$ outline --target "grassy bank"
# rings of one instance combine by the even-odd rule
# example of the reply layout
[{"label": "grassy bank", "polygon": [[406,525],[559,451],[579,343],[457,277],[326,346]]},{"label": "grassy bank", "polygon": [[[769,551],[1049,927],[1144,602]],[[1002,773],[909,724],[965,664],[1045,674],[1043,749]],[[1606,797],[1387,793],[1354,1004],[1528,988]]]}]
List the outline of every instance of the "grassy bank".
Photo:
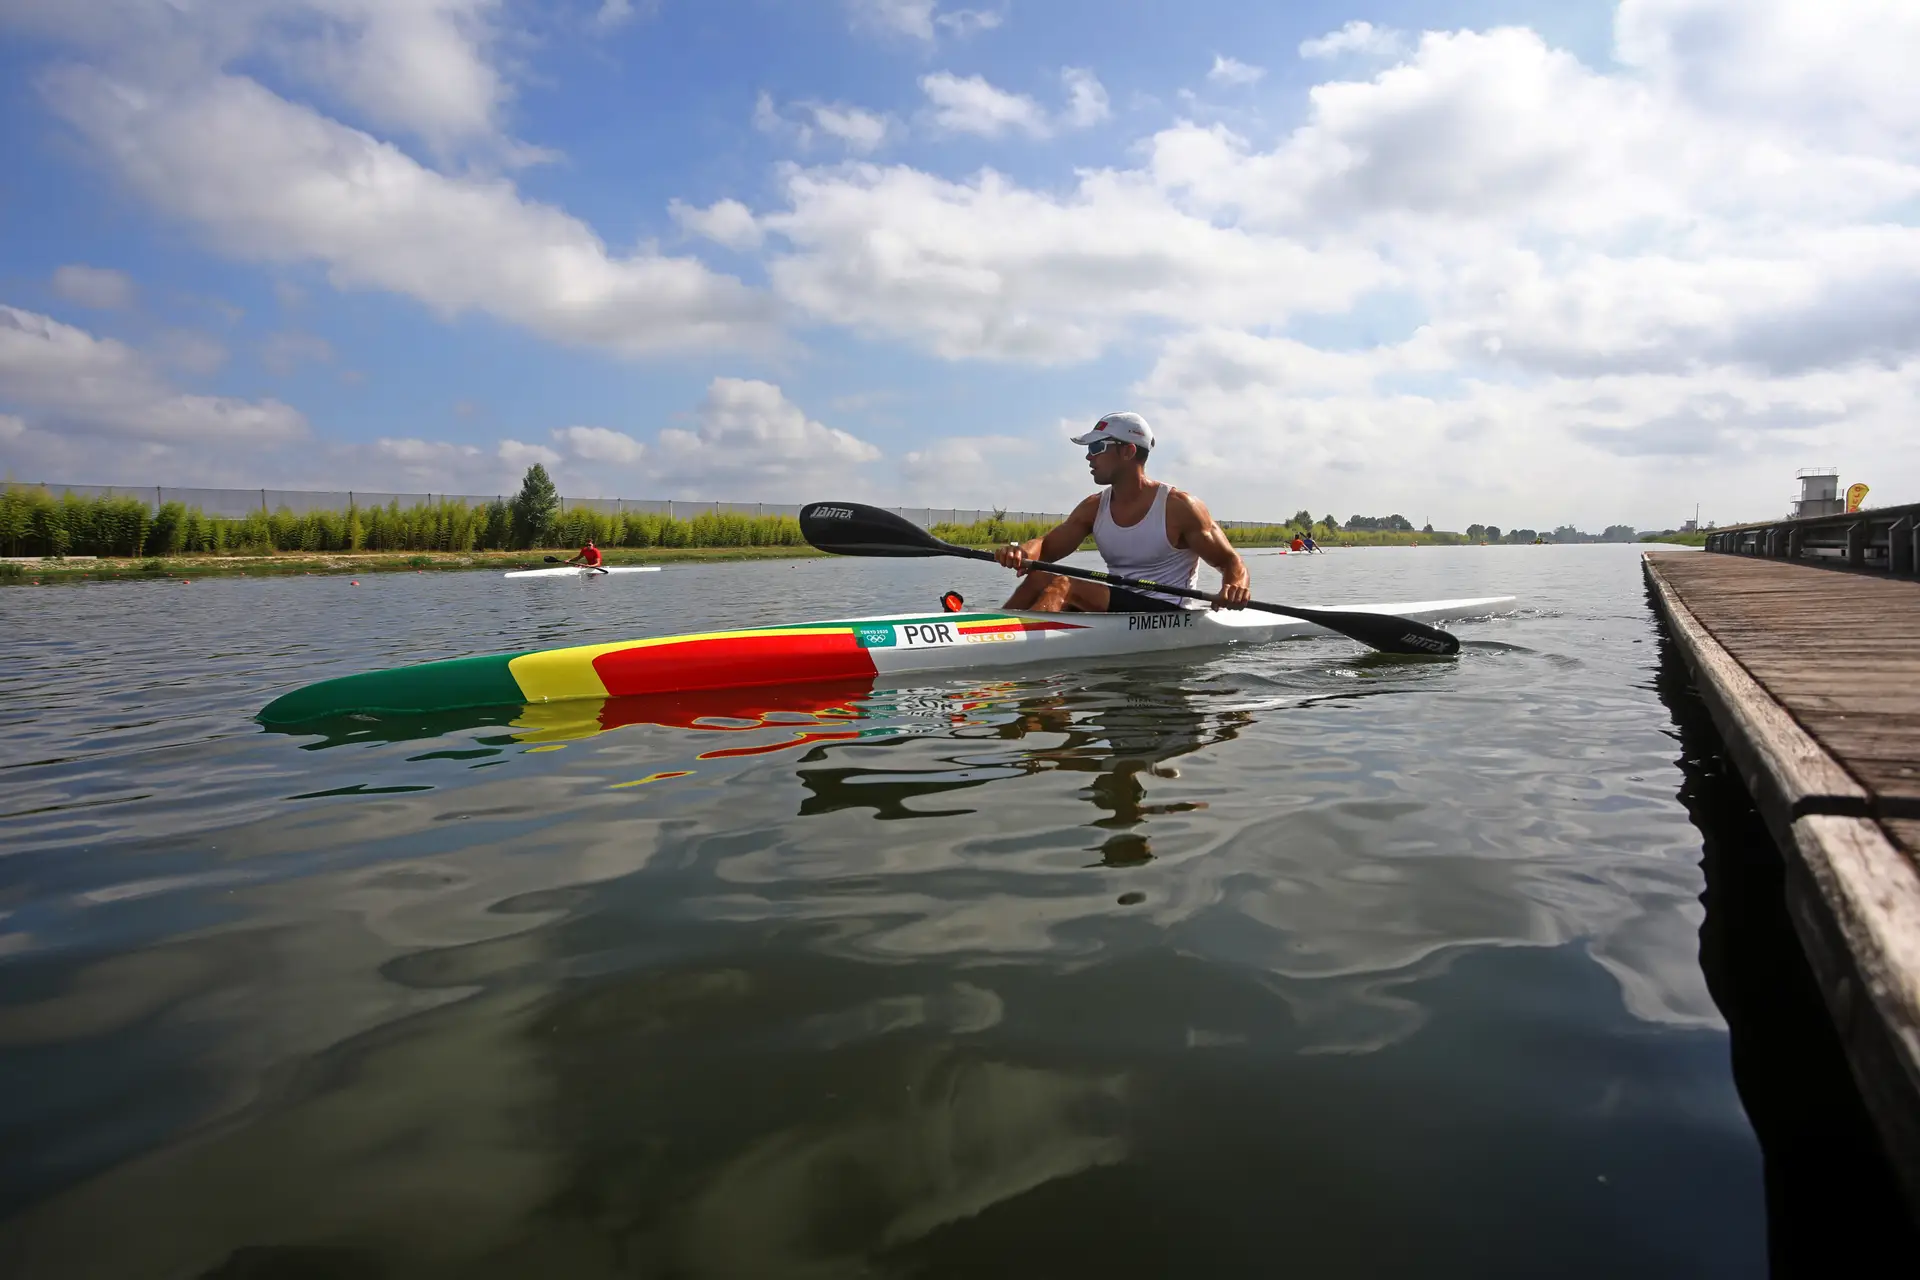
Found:
[{"label": "grassy bank", "polygon": [[537,537],[517,533],[507,502],[497,501],[475,506],[447,501],[422,506],[350,507],[344,510],[254,512],[239,518],[214,515],[174,502],[154,510],[138,499],[55,497],[39,487],[8,485],[0,490],[0,554],[15,556],[98,556],[142,559],[202,556],[263,556],[275,554],[462,553],[576,548],[590,537],[604,548],[648,549],[806,547],[795,519],[782,516],[752,516],[704,512],[685,518],[642,512],[609,514],[577,507],[557,513]]}]

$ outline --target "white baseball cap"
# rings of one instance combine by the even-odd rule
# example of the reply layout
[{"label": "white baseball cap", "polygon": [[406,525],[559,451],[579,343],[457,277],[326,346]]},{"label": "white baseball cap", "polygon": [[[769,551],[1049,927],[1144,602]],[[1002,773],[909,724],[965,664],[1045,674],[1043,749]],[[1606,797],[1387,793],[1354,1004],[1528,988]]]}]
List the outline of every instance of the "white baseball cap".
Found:
[{"label": "white baseball cap", "polygon": [[1083,446],[1107,439],[1128,443],[1150,450],[1155,446],[1154,432],[1142,416],[1131,412],[1117,412],[1104,415],[1087,434],[1072,438],[1072,443]]}]

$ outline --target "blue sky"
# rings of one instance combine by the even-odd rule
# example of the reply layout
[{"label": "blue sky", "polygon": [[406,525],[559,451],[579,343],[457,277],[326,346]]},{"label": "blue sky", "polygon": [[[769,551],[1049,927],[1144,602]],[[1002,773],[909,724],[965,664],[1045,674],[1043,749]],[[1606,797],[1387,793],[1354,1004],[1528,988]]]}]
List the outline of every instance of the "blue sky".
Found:
[{"label": "blue sky", "polygon": [[574,494],[792,501],[826,495],[1064,510],[1087,486],[1067,433],[1113,407],[1144,411],[1164,438],[1154,469],[1236,518],[1399,511],[1441,523],[1669,525],[1699,503],[1722,520],[1774,514],[1802,464],[1831,462],[1890,502],[1917,496],[1920,112],[1903,86],[1920,53],[1920,18],[1862,0],[1821,6],[1818,22],[1788,0],[1626,0],[1625,4],[1158,4],[1020,0],[972,9],[920,0],[668,0],[546,6],[490,0],[5,0],[0,14],[0,471],[23,480],[498,491],[538,459]]}]

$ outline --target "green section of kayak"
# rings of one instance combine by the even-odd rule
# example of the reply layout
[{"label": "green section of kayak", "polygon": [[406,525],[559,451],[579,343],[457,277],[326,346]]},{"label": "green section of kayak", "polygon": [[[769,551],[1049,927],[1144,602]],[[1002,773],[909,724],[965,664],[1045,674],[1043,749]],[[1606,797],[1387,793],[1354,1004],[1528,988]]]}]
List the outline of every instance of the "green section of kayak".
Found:
[{"label": "green section of kayak", "polygon": [[331,679],[288,692],[262,709],[255,718],[267,725],[283,725],[354,713],[422,713],[507,705],[524,701],[521,689],[512,676],[508,664],[523,653],[508,653],[446,660]]}]

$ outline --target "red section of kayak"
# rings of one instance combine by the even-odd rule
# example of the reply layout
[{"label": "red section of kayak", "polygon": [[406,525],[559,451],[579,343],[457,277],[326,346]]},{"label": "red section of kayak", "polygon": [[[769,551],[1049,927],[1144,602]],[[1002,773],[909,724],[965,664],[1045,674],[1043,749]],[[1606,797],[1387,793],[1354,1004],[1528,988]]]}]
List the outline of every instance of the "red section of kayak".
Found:
[{"label": "red section of kayak", "polygon": [[850,628],[784,634],[715,636],[604,653],[593,659],[593,666],[610,695],[617,697],[819,681],[870,678],[878,673],[867,650],[859,646]]}]

